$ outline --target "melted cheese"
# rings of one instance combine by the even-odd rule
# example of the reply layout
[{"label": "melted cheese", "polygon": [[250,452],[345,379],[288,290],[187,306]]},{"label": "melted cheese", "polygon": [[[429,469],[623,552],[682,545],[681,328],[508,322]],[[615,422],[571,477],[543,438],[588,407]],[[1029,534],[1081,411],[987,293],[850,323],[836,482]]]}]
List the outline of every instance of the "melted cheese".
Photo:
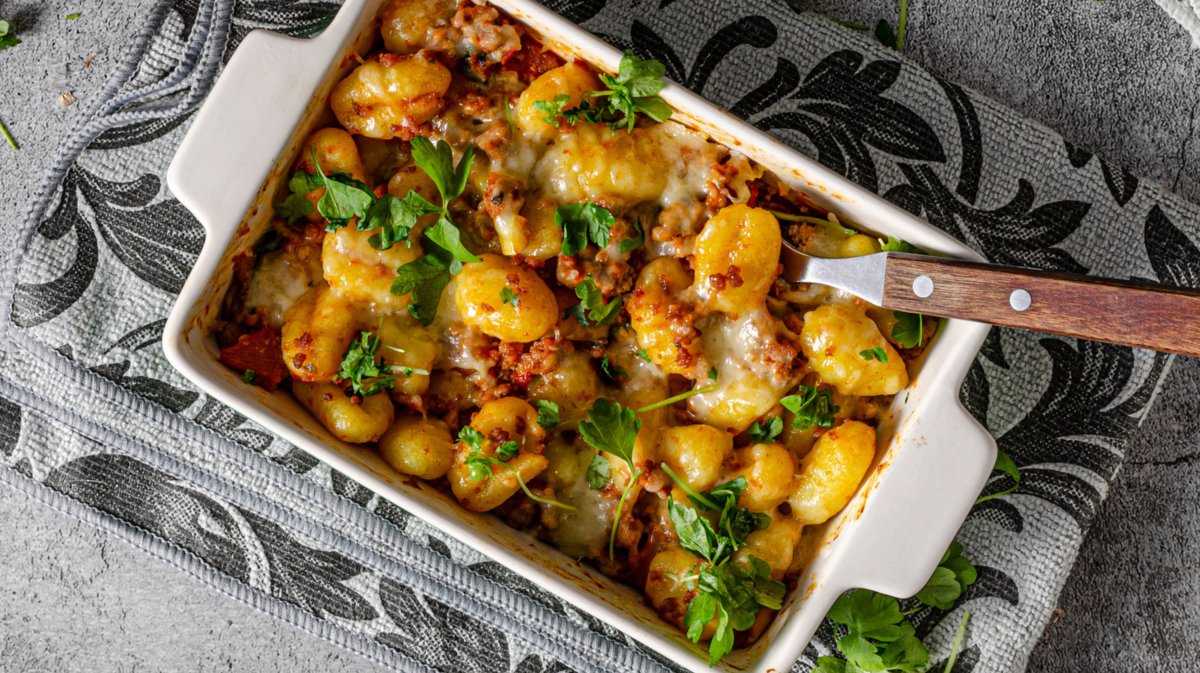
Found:
[{"label": "melted cheese", "polygon": [[281,250],[263,256],[247,284],[246,305],[248,310],[258,309],[262,311],[267,325],[277,328],[282,327],[284,315],[290,307],[322,278],[320,259],[316,254],[300,256]]},{"label": "melted cheese", "polygon": [[[763,307],[734,318],[719,313],[706,318],[700,326],[705,355],[717,370],[717,390],[689,398],[689,410],[701,421],[725,429],[742,430],[777,403],[792,382],[764,358],[765,349],[776,343],[781,325]],[[697,381],[697,387],[712,385],[710,380]]]}]

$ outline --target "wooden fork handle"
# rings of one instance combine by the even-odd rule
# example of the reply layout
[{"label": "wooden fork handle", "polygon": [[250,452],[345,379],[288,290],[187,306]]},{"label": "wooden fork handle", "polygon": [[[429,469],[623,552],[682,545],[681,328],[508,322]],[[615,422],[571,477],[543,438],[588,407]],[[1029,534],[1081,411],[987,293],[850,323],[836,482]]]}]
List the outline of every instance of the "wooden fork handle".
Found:
[{"label": "wooden fork handle", "polygon": [[894,253],[888,256],[883,301],[886,308],[942,317],[950,317],[1192,356],[1200,356],[1200,292],[1163,286],[1014,267],[1006,267]]}]

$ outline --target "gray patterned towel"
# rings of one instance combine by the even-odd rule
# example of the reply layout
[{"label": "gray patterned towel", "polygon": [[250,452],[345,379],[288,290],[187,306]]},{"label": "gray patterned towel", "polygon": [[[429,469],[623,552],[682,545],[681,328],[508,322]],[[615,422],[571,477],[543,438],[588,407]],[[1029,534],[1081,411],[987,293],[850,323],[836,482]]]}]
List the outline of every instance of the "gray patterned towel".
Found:
[{"label": "gray patterned towel", "polygon": [[[0,315],[0,481],[107,530],[272,615],[396,669],[455,671],[638,671],[671,668],[623,635],[537,589],[199,393],[166,364],[159,344],[165,317],[202,244],[202,228],[164,189],[163,172],[193,113],[241,38],[254,27],[307,36],[325,27],[337,5],[279,0],[175,0],[160,4],[86,126],[66,149],[5,264]],[[899,55],[819,16],[794,13],[781,3],[695,0],[554,0],[557,9],[611,42],[665,62],[670,76],[965,241],[995,261],[1200,287],[1200,211],[989,101],[903,61]],[[965,601],[974,615],[967,650],[955,670],[996,672],[1022,669],[1098,507],[1173,358],[1151,353],[996,329],[973,368],[961,395],[1024,471],[1019,491],[977,506],[958,537],[981,570]],[[926,609],[913,619],[937,658],[944,657],[958,616]],[[795,670],[804,671],[831,646],[828,628],[819,633]],[[988,487],[993,493],[1009,485],[999,477]]]}]

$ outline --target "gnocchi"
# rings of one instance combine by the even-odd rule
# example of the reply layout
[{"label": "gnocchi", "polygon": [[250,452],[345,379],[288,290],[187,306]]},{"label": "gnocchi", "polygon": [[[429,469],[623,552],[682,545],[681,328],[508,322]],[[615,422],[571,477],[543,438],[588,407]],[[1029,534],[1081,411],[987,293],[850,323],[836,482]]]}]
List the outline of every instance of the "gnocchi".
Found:
[{"label": "gnocchi", "polygon": [[805,315],[801,336],[804,354],[809,358],[809,364],[824,380],[845,395],[863,396],[892,395],[908,385],[908,375],[905,362],[861,308],[847,303],[822,305]]}]

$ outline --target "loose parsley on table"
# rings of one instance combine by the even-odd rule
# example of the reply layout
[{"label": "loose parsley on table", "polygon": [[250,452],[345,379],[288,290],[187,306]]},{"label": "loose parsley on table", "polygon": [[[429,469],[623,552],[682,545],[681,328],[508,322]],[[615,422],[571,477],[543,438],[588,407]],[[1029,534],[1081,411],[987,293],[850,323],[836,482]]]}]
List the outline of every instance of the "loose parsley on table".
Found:
[{"label": "loose parsley on table", "polygon": [[560,95],[551,100],[536,101],[533,108],[541,113],[543,120],[555,126],[560,125],[560,118],[573,125],[583,121],[608,124],[614,132],[623,127],[629,132],[633,131],[638,113],[662,123],[672,115],[672,110],[658,94],[664,87],[665,65],[658,61],[642,59],[630,51],[626,51],[621,60],[615,77],[602,72],[599,77],[607,89],[589,92],[578,106],[567,108],[570,96]]},{"label": "loose parsley on table", "polygon": [[780,404],[786,409],[794,414],[793,427],[800,430],[805,430],[817,427],[824,428],[829,428],[833,427],[834,416],[840,408],[832,403],[832,393],[827,389],[822,389],[801,385],[795,394],[784,397],[780,400]]},{"label": "loose parsley on table", "polygon": [[981,496],[976,500],[976,504],[984,502],[988,500],[1013,493],[1019,488],[1021,481],[1021,474],[1019,468],[1010,456],[1002,450],[998,450],[993,469],[994,472],[1000,472],[1009,477],[1012,481],[1012,485],[1002,490]]},{"label": "loose parsley on table", "polygon": [[[9,21],[5,20],[0,20],[0,51],[17,46],[21,41],[16,36]],[[11,147],[15,150],[19,150],[19,146],[15,139],[5,124],[0,119],[0,134]]]},{"label": "loose parsley on table", "polygon": [[[938,567],[916,597],[919,605],[903,613],[896,599],[869,590],[859,589],[843,595],[834,604],[826,617],[835,624],[836,647],[846,659],[829,656],[820,657],[811,673],[872,673],[890,671],[921,673],[928,670],[929,653],[924,644],[916,637],[914,628],[906,618],[926,606],[941,610],[950,610],[977,576],[976,568],[962,554],[962,546],[955,541],[948,549]],[[970,613],[965,611],[959,623],[944,673],[950,673],[962,645]]]}]

